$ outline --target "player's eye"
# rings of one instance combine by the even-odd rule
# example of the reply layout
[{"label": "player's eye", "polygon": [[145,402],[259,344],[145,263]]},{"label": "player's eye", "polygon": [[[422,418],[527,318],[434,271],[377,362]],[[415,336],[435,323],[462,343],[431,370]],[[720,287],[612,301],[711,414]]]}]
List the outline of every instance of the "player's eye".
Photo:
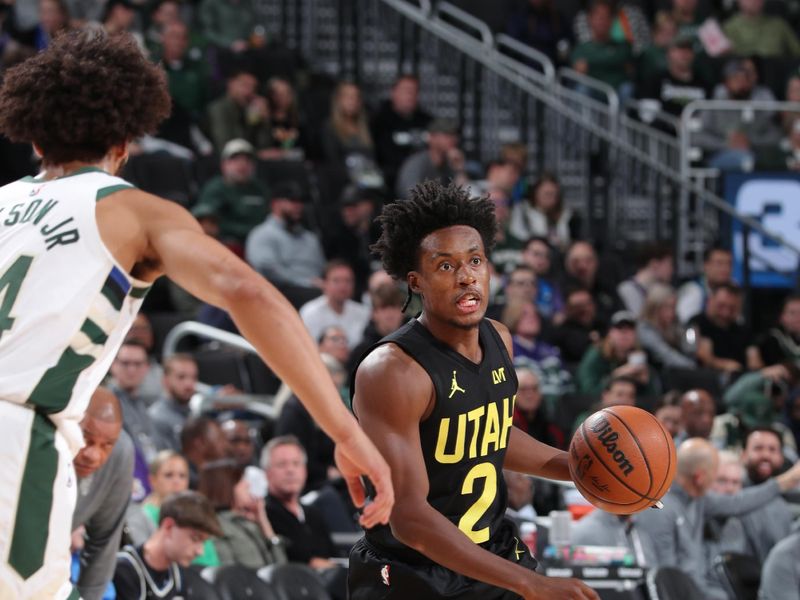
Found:
[{"label": "player's eye", "polygon": [[444,271],[448,271],[452,270],[452,266],[450,263],[444,262],[446,263],[442,263],[439,268]]},{"label": "player's eye", "polygon": [[473,265],[477,266],[481,264],[482,264],[482,259],[479,257],[473,257],[472,262]]}]

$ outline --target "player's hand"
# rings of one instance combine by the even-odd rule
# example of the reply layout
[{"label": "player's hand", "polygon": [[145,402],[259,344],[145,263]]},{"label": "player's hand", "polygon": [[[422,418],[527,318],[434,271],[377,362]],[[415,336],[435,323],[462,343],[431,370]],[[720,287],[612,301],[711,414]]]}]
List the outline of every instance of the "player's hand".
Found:
[{"label": "player's hand", "polygon": [[351,436],[336,444],[335,457],[337,465],[347,485],[350,494],[357,508],[365,505],[366,495],[361,476],[367,475],[375,488],[376,494],[372,502],[365,507],[359,520],[360,524],[366,528],[388,523],[394,501],[394,494],[389,466],[374,445],[360,428],[353,428]]},{"label": "player's hand", "polygon": [[600,600],[599,595],[590,587],[578,579],[570,578],[552,578],[533,573],[535,575],[529,588],[523,595],[524,600],[550,600],[556,598],[560,600]]}]

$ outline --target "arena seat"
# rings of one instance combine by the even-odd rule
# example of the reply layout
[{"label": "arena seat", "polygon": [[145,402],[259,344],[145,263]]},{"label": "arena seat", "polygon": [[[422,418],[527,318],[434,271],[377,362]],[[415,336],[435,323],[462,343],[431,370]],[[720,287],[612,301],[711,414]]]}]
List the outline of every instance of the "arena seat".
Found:
[{"label": "arena seat", "polygon": [[670,567],[662,567],[649,572],[647,578],[647,584],[649,595],[651,600],[705,600],[705,597],[691,577],[678,568]]},{"label": "arena seat", "polygon": [[123,177],[144,191],[148,192],[173,201],[185,207],[190,207],[194,202],[197,191],[191,165],[189,161],[162,153],[138,155],[131,157],[123,172]]},{"label": "arena seat", "polygon": [[285,564],[281,565],[271,565],[258,570],[258,577],[269,584],[272,589],[277,593],[277,600],[331,600],[329,595],[322,581],[315,571],[306,565],[296,564]]},{"label": "arena seat", "polygon": [[739,600],[757,600],[761,576],[761,568],[758,560],[751,556],[738,553],[724,553],[715,559],[714,568],[720,579],[727,585],[730,596]]},{"label": "arena seat", "polygon": [[219,595],[213,585],[204,579],[201,575],[200,571],[193,568],[183,570],[185,597],[188,600],[221,600]]},{"label": "arena seat", "polygon": [[213,584],[218,594],[220,600],[281,600],[274,590],[252,570],[246,568],[239,565],[231,565],[223,567],[210,567],[203,570],[202,575],[205,580]]}]

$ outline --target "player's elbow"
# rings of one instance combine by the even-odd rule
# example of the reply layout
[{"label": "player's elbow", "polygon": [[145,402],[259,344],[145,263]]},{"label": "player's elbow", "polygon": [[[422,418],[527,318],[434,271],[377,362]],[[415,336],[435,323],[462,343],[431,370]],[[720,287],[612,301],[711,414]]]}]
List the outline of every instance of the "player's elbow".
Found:
[{"label": "player's elbow", "polygon": [[395,504],[390,521],[390,526],[394,537],[399,541],[424,555],[428,554],[427,553],[426,533],[431,531],[431,525],[425,522],[424,517],[420,517],[425,512],[419,508],[403,507]]}]

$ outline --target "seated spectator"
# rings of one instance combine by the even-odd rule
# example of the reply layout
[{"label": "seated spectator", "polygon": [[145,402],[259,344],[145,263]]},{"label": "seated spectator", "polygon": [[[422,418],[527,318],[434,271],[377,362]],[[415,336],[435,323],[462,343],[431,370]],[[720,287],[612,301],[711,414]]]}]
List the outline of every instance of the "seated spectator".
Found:
[{"label": "seated spectator", "polygon": [[371,134],[374,141],[376,159],[384,174],[387,189],[394,190],[397,175],[404,161],[414,153],[424,150],[426,146],[426,130],[432,119],[431,115],[419,106],[419,80],[415,75],[405,74],[399,76],[393,84],[389,99],[381,103],[380,107],[373,117],[370,124]]},{"label": "seated spectator", "polygon": [[[649,97],[641,93],[642,84],[652,80],[667,70],[667,54],[677,35],[678,27],[673,15],[665,11],[660,11],[654,16],[652,42],[637,56],[636,68],[637,98]],[[694,35],[689,38],[694,42]]]},{"label": "seated spectator", "polygon": [[[785,93],[783,100],[789,102],[800,103],[800,73],[796,72],[787,79]],[[792,134],[794,127],[796,121],[800,120],[800,112],[789,110],[781,111],[780,118],[784,135],[788,136]]]},{"label": "seated spectator", "polygon": [[705,250],[703,258],[703,273],[699,278],[685,283],[679,288],[676,308],[680,322],[686,324],[694,317],[704,311],[708,297],[712,289],[722,284],[730,283],[732,279],[733,256],[730,250],[713,246]]},{"label": "seated spectator", "polygon": [[256,150],[257,154],[271,146],[271,132],[267,100],[257,93],[258,81],[253,73],[243,70],[236,70],[226,80],[226,94],[208,106],[208,121],[212,141],[217,150],[221,151],[230,140],[243,139],[249,142]]},{"label": "seated spectator", "polygon": [[179,451],[181,446],[180,439],[181,432],[190,414],[189,402],[195,393],[198,380],[198,365],[191,355],[178,353],[167,358],[164,362],[164,395],[148,409],[148,414],[164,448]]},{"label": "seated spectator", "polygon": [[[725,553],[746,554],[748,550],[745,531],[741,520],[734,516],[716,516],[706,519],[704,530],[704,543],[706,558],[706,564],[713,565],[720,556]],[[709,490],[715,494],[732,496],[738,494],[743,488],[744,469],[738,455],[728,451],[723,450],[718,453],[718,464],[714,482]],[[709,573],[709,577],[717,579],[716,573]]]},{"label": "seated spectator", "polygon": [[353,348],[348,360],[345,364],[348,372],[352,372],[355,362],[373,345],[402,326],[407,319],[402,310],[404,302],[404,295],[395,282],[381,284],[370,294],[372,314],[371,318],[364,331],[361,343]]},{"label": "seated spectator", "polygon": [[162,47],[164,29],[169,25],[177,21],[182,21],[181,0],[157,0],[148,6],[149,13],[148,18],[149,24],[144,33],[145,44],[151,56],[160,56]]},{"label": "seated spectator", "polygon": [[596,304],[596,316],[601,323],[608,324],[611,315],[619,309],[621,304],[617,296],[615,282],[611,281],[607,274],[598,271],[599,261],[595,250],[589,242],[578,241],[573,243],[568,249],[565,259],[565,280],[562,287],[581,287],[589,291]]},{"label": "seated spectator", "polygon": [[532,47],[546,55],[555,64],[562,63],[565,57],[565,49],[569,47],[572,34],[570,24],[561,13],[554,0],[529,0],[525,4],[510,14],[507,20],[506,30],[507,34],[525,44]]},{"label": "seated spectator", "polygon": [[246,421],[239,419],[230,419],[222,422],[222,430],[227,439],[231,451],[231,455],[239,467],[256,466],[256,456],[255,433],[253,429]]},{"label": "seated spectator", "polygon": [[536,276],[537,290],[535,301],[536,306],[543,318],[551,321],[555,324],[562,322],[564,317],[564,301],[561,290],[552,275],[552,247],[544,237],[532,237],[524,245],[522,253],[522,263],[532,268]]},{"label": "seated spectator", "polygon": [[701,12],[698,0],[671,0],[671,14],[677,25],[678,29],[678,33],[691,35],[697,37],[697,31],[703,22],[706,16]]},{"label": "seated spectator", "polygon": [[571,365],[576,365],[583,357],[591,345],[600,341],[600,332],[603,328],[603,324],[597,319],[595,302],[590,292],[580,287],[567,288],[565,303],[565,317],[563,322],[554,328],[550,340],[561,352],[562,360]]},{"label": "seated spectator", "polygon": [[114,572],[116,553],[119,547],[133,480],[134,449],[131,440],[122,430],[122,413],[117,398],[105,388],[98,388],[92,396],[80,425],[84,440],[84,445],[75,457],[73,463],[77,480],[77,500],[72,520],[72,531],[82,528],[83,533],[80,551],[80,572],[76,587],[82,598],[89,600],[100,600]]},{"label": "seated spectator", "polygon": [[175,20],[164,25],[161,36],[161,62],[167,74],[170,94],[174,103],[182,107],[191,117],[194,122],[199,124],[204,117],[209,100],[210,82],[206,61],[202,60],[202,56],[196,57],[190,51],[189,29],[186,24],[179,20]]},{"label": "seated spectator", "polygon": [[574,70],[604,83],[626,98],[630,97],[630,84],[633,56],[631,45],[628,41],[618,41],[612,38],[612,29],[614,18],[612,3],[608,0],[594,0],[589,7],[587,16],[590,35],[588,39],[577,44],[571,55],[571,63]]},{"label": "seated spectator", "polygon": [[217,513],[222,533],[213,540],[214,549],[222,566],[237,564],[255,570],[271,564],[286,563],[284,542],[276,534],[267,516],[263,490],[253,490],[247,477],[244,476],[244,469],[231,460],[224,460],[206,464],[201,471],[198,490],[207,498]]},{"label": "seated spectator", "polygon": [[682,411],[679,402],[679,392],[676,390],[672,390],[662,396],[662,398],[655,405],[653,413],[659,421],[669,433],[674,441],[682,430]]},{"label": "seated spectator", "polygon": [[231,457],[231,449],[219,423],[207,416],[201,416],[190,419],[185,425],[181,434],[181,450],[189,465],[189,480],[191,489],[197,489],[198,476],[200,471],[205,464]]},{"label": "seated spectator", "polygon": [[262,153],[261,158],[282,159],[288,159],[303,158],[303,129],[295,91],[290,82],[280,77],[273,77],[267,83],[267,92],[266,97],[269,109],[272,147],[270,151]]},{"label": "seated spectator", "polygon": [[611,378],[605,385],[600,396],[599,401],[593,405],[587,410],[577,416],[572,427],[573,432],[580,428],[582,424],[591,414],[604,408],[609,408],[615,406],[633,406],[636,404],[637,388],[637,382],[629,377],[623,376]]},{"label": "seated spectator", "polygon": [[711,438],[716,414],[716,404],[711,394],[706,390],[697,388],[686,391],[680,398],[681,420],[681,433],[674,439],[678,445],[688,438],[700,438],[708,440]]},{"label": "seated spectator", "polygon": [[637,385],[637,396],[657,397],[657,382],[647,363],[646,354],[638,349],[635,317],[626,311],[619,311],[613,315],[608,332],[600,343],[589,348],[580,363],[576,376],[579,393],[599,395],[608,381],[614,378],[626,377],[635,381]]},{"label": "seated spectator", "polygon": [[198,19],[200,27],[205,37],[214,45],[221,50],[236,54],[242,54],[249,46],[248,41],[253,30],[254,25],[258,20],[251,0],[242,0],[234,3],[223,0],[203,0],[199,4]]},{"label": "seated spectator", "polygon": [[764,334],[758,342],[760,364],[766,366],[782,363],[789,361],[800,367],[800,295],[791,294],[784,300],[778,323]]},{"label": "seated spectator", "polygon": [[34,36],[33,43],[35,50],[40,51],[48,47],[52,39],[65,32],[71,29],[69,8],[66,4],[65,0],[39,0],[39,23],[34,30],[33,34]]},{"label": "seated spectator", "polygon": [[304,449],[292,435],[273,438],[264,448],[261,462],[268,480],[267,514],[277,534],[285,538],[287,542],[287,556],[290,561],[307,564],[315,569],[324,571],[328,590],[337,599],[345,597],[345,572],[329,559],[335,555],[335,549],[324,519],[314,506],[305,506],[300,504],[300,494],[305,485],[307,459]]},{"label": "seated spectator", "polygon": [[140,547],[125,546],[117,557],[117,564],[113,581],[118,599],[149,598],[178,598],[186,595],[186,579],[182,572],[203,550],[203,543],[211,536],[221,536],[222,532],[217,518],[211,505],[205,497],[194,492],[182,492],[169,497],[161,507],[158,530]]},{"label": "seated spectator", "polygon": [[541,322],[535,305],[529,301],[521,304],[511,304],[505,309],[502,322],[508,327],[512,336],[514,361],[522,361],[537,372],[542,395],[551,403],[557,402],[563,395],[570,393],[574,390],[571,374],[566,369],[561,361],[560,352],[557,348],[540,339],[541,327]]},{"label": "seated spectator", "polygon": [[219,228],[218,238],[240,252],[250,232],[266,218],[269,211],[269,190],[255,175],[256,169],[253,146],[244,139],[233,139],[225,144],[221,154],[221,175],[215,177],[206,183],[201,191],[198,202],[191,212],[199,219],[214,218]]},{"label": "seated spectator", "polygon": [[656,283],[648,291],[640,318],[637,324],[637,336],[642,347],[647,353],[652,363],[661,368],[681,368],[690,369],[695,367],[695,361],[684,353],[685,331],[678,321],[676,311],[677,297],[675,291],[667,285]]},{"label": "seated spectator", "polygon": [[380,234],[380,226],[375,220],[375,216],[379,213],[383,203],[381,190],[373,188],[363,188],[351,183],[344,189],[340,198],[338,213],[331,214],[322,233],[323,248],[328,259],[340,259],[350,264],[354,271],[357,297],[365,291],[374,260],[370,246],[376,242]]},{"label": "seated spectator", "polygon": [[164,372],[156,357],[155,339],[151,322],[146,313],[138,312],[127,334],[126,339],[138,342],[144,346],[148,354],[149,365],[145,376],[138,389],[138,395],[143,398],[148,407],[164,394],[162,385]]},{"label": "seated spectator", "polygon": [[354,274],[350,265],[343,261],[333,260],[326,265],[323,275],[323,295],[303,305],[300,310],[300,315],[313,339],[319,339],[324,329],[331,326],[336,325],[340,327],[346,332],[349,348],[353,348],[359,344],[362,338],[364,330],[370,318],[370,310],[362,304],[352,300],[354,289]]},{"label": "seated spectator", "polygon": [[514,409],[513,422],[516,427],[538,440],[556,448],[565,448],[565,439],[564,432],[548,419],[546,408],[542,405],[542,393],[539,375],[531,368],[524,365],[518,365],[516,371],[519,383]]},{"label": "seated spectator", "polygon": [[[518,522],[523,521],[533,522],[537,515],[533,502],[535,486],[533,478],[525,474],[503,469],[503,475],[508,493],[508,505],[506,509],[506,516]],[[531,548],[531,552],[535,552],[536,548]]]},{"label": "seated spectator", "polygon": [[763,14],[764,0],[738,0],[739,11],[723,23],[723,32],[732,44],[734,53],[740,56],[780,57],[800,55],[800,42],[789,24],[781,17]]},{"label": "seated spectator", "polygon": [[[650,43],[650,28],[646,17],[640,8],[641,4],[634,1],[622,0],[618,2],[608,2],[610,39],[618,43],[625,43],[632,47],[633,51],[638,54]],[[594,30],[592,22],[592,12],[593,6],[590,4],[587,10],[580,11],[574,19],[573,30],[578,44],[591,41]]]},{"label": "seated spectator", "polygon": [[532,268],[527,265],[523,264],[515,267],[505,279],[505,287],[499,291],[496,297],[487,310],[487,317],[501,321],[507,307],[513,305],[517,306],[534,301],[537,295],[537,278]]},{"label": "seated spectator", "polygon": [[[660,109],[679,118],[683,110],[690,102],[697,100],[705,100],[709,95],[709,84],[699,76],[695,65],[694,38],[686,34],[682,34],[675,37],[669,44],[666,55],[666,64],[664,69],[653,73],[642,81],[641,89],[637,91],[637,97],[657,100],[660,105]],[[675,135],[674,127],[669,133]]]},{"label": "seated spectator", "polygon": [[527,240],[536,236],[544,238],[553,246],[561,250],[566,250],[572,240],[578,237],[580,224],[577,216],[569,208],[565,207],[558,179],[550,173],[543,173],[531,190],[527,201],[520,203],[513,207],[509,225],[509,233],[520,240]]},{"label": "seated spectator", "polygon": [[636,566],[654,569],[659,566],[658,555],[653,542],[648,532],[640,526],[640,515],[619,515],[608,513],[600,509],[594,509],[590,513],[571,525],[571,543],[575,545],[606,546],[624,547],[634,559]]},{"label": "seated spectator", "polygon": [[728,373],[740,372],[757,364],[757,352],[751,341],[751,335],[748,329],[738,321],[741,309],[741,288],[732,284],[720,284],[713,290],[706,304],[705,311],[690,321],[690,327],[694,327],[698,338],[696,355],[699,363],[709,368]]},{"label": "seated spectator", "polygon": [[674,270],[674,264],[671,247],[665,244],[653,243],[642,246],[636,254],[636,266],[637,270],[634,276],[620,283],[617,288],[617,293],[627,311],[631,312],[637,319],[641,316],[649,289],[658,284],[670,284]]},{"label": "seated spectator", "polygon": [[395,188],[395,193],[399,199],[407,198],[410,190],[420,182],[428,180],[435,180],[444,183],[451,181],[461,185],[467,181],[464,152],[459,148],[459,129],[455,122],[444,119],[435,119],[428,126],[428,139],[427,148],[410,155],[402,164],[398,173]]},{"label": "seated spectator", "polygon": [[340,82],[335,89],[332,99],[330,117],[323,126],[322,134],[322,144],[325,160],[332,164],[345,164],[350,155],[359,155],[370,158],[374,157],[374,146],[371,134],[369,130],[367,112],[362,100],[361,91],[356,84],[348,82]]},{"label": "seated spectator", "polygon": [[317,235],[304,227],[302,223],[305,196],[299,186],[292,182],[274,185],[271,203],[271,211],[265,222],[253,228],[246,240],[245,255],[247,262],[263,275],[285,295],[296,308],[319,295],[322,282],[320,278],[326,265],[321,243]]},{"label": "seated spectator", "polygon": [[[778,145],[771,147],[766,147],[755,156],[755,168],[759,170],[772,171],[796,171],[800,170],[800,118],[793,124],[786,138],[782,139]],[[785,111],[782,115],[786,115]]]},{"label": "seated spectator", "polygon": [[319,338],[319,342],[318,346],[320,353],[327,354],[337,360],[340,366],[348,364],[351,357],[347,335],[344,329],[338,326],[334,325],[325,328]]},{"label": "seated spectator", "polygon": [[800,532],[794,532],[776,544],[770,552],[763,564],[761,575],[758,597],[764,600],[794,600],[797,594],[794,590],[800,589],[800,571],[797,567],[800,562]]},{"label": "seated spectator", "polygon": [[142,33],[137,29],[136,22],[136,8],[132,0],[109,0],[105,4],[105,9],[101,21],[104,30],[109,34],[115,34],[125,32],[129,33],[134,36],[141,48],[144,50],[144,41]]}]

